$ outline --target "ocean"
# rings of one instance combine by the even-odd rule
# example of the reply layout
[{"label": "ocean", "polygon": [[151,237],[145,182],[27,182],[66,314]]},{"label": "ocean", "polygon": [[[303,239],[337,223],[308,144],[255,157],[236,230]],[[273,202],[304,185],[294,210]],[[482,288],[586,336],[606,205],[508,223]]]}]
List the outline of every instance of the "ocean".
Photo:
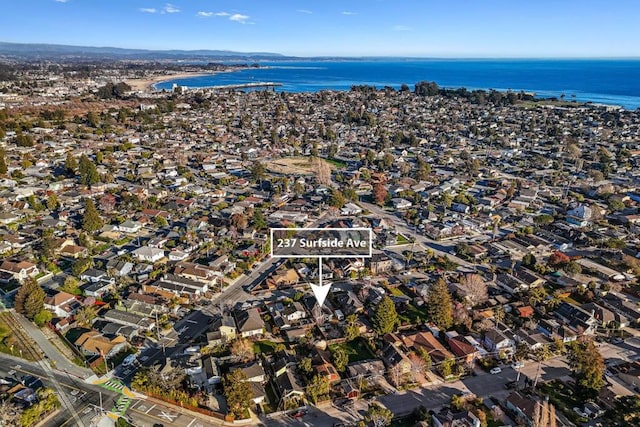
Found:
[{"label": "ocean", "polygon": [[170,89],[173,83],[192,88],[258,82],[277,82],[283,85],[276,90],[295,92],[317,91],[326,89],[337,90],[348,90],[354,85],[372,85],[378,88],[388,86],[397,88],[406,83],[412,90],[414,84],[420,81],[434,81],[441,87],[453,88],[509,90],[533,92],[539,97],[559,97],[564,95],[565,99],[622,106],[626,109],[634,110],[640,107],[640,60],[622,59],[618,60],[606,59],[456,59],[386,60],[356,60],[273,62],[259,62],[260,68],[250,68],[226,73],[166,81],[154,85],[159,89]]}]

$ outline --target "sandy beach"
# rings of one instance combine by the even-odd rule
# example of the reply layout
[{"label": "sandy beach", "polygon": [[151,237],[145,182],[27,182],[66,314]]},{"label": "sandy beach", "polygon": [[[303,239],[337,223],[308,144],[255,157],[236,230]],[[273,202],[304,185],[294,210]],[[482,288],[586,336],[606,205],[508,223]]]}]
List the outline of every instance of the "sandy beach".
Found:
[{"label": "sandy beach", "polygon": [[129,79],[125,81],[134,91],[153,91],[153,85],[165,81],[193,77],[203,76],[215,74],[214,72],[207,73],[203,72],[182,72],[180,73],[168,74],[151,77],[140,79]]}]

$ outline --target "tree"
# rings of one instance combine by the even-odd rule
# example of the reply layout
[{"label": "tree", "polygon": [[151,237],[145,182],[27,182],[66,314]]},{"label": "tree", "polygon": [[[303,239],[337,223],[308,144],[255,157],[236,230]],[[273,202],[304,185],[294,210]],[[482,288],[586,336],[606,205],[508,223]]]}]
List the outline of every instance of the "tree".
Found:
[{"label": "tree", "polygon": [[8,170],[8,168],[6,162],[6,154],[4,149],[0,147],[0,175],[6,174]]},{"label": "tree", "polygon": [[344,349],[340,347],[335,347],[331,352],[332,354],[333,362],[336,368],[340,372],[344,372],[346,368],[349,361],[348,355]]},{"label": "tree", "polygon": [[97,317],[97,310],[95,306],[86,305],[78,309],[75,318],[77,323],[82,327],[89,328],[93,324],[93,320]]},{"label": "tree", "polygon": [[82,221],[82,229],[87,232],[92,233],[101,229],[103,225],[103,222],[98,212],[92,199],[88,197],[85,202],[85,208]]},{"label": "tree", "polygon": [[376,307],[372,321],[374,331],[380,336],[395,331],[399,323],[399,319],[394,302],[387,296],[385,296]]},{"label": "tree", "polygon": [[453,369],[456,364],[454,359],[446,359],[441,362],[438,366],[438,370],[442,376],[445,379],[453,375]]},{"label": "tree", "polygon": [[233,415],[235,419],[245,419],[249,417],[249,409],[251,406],[254,395],[250,384],[245,373],[240,369],[236,369],[225,375],[223,382],[224,390],[224,395],[226,399],[229,413]]},{"label": "tree", "polygon": [[472,307],[483,303],[488,300],[488,289],[486,284],[480,275],[476,274],[465,274],[460,282],[460,283],[466,298]]},{"label": "tree", "polygon": [[242,213],[235,213],[231,215],[230,220],[230,224],[238,230],[243,230],[247,228],[248,224],[248,220],[246,216]]},{"label": "tree", "polygon": [[565,265],[564,269],[570,276],[574,276],[581,273],[582,271],[581,265],[574,261],[572,261]]},{"label": "tree", "polygon": [[58,202],[57,197],[55,193],[51,193],[48,197],[46,201],[46,205],[49,210],[52,211],[56,210],[58,206]]},{"label": "tree", "polygon": [[529,304],[533,305],[537,305],[543,302],[547,298],[547,293],[546,289],[542,286],[535,286],[537,287],[530,288],[528,292],[528,298]]},{"label": "tree", "polygon": [[604,376],[605,367],[603,359],[596,346],[592,340],[586,340],[572,343],[569,347],[568,359],[572,368],[578,392],[585,397],[593,397],[597,396],[602,387],[605,385]]},{"label": "tree", "polygon": [[87,156],[83,154],[80,159],[78,169],[80,176],[80,184],[90,186],[96,183],[100,182],[100,176],[97,170],[96,166]]},{"label": "tree", "polygon": [[233,342],[230,348],[231,354],[244,362],[247,362],[254,359],[254,352],[253,345],[248,339],[239,338]]},{"label": "tree", "polygon": [[549,214],[542,214],[535,217],[534,218],[534,223],[539,226],[542,225],[548,225],[554,222],[554,220],[555,220],[553,216]]},{"label": "tree", "polygon": [[262,210],[258,208],[256,208],[253,212],[252,220],[252,224],[257,230],[261,230],[267,227],[267,223],[264,217]]},{"label": "tree", "polygon": [[309,376],[313,372],[312,359],[308,357],[304,357],[306,358],[301,359],[298,365],[299,370],[302,372],[307,376]]},{"label": "tree", "polygon": [[323,185],[328,185],[331,180],[331,169],[328,162],[318,158],[314,158],[314,170],[316,174],[315,178],[318,184]]},{"label": "tree", "polygon": [[388,192],[387,190],[381,182],[377,182],[379,183],[376,183],[373,189],[373,196],[375,201],[377,205],[382,206],[385,204],[386,199],[388,196]]},{"label": "tree", "polygon": [[330,385],[327,379],[318,375],[314,375],[312,379],[307,385],[306,390],[306,394],[313,403],[316,404],[321,396],[328,395],[330,390]]},{"label": "tree", "polygon": [[78,167],[78,163],[76,159],[72,154],[71,152],[67,152],[67,153],[65,161],[65,173],[70,177],[74,176]]},{"label": "tree", "polygon": [[522,261],[522,265],[527,268],[532,269],[534,269],[537,263],[537,260],[535,256],[530,252],[523,257]]},{"label": "tree", "polygon": [[52,320],[53,316],[51,312],[45,309],[44,309],[35,315],[33,320],[36,325],[40,327],[44,326],[46,324]]},{"label": "tree", "polygon": [[255,161],[251,169],[251,177],[256,181],[260,181],[260,182],[264,179],[266,172],[266,170],[264,166],[261,162],[257,161]]},{"label": "tree", "polygon": [[329,200],[329,204],[334,207],[338,208],[342,208],[346,203],[346,199],[344,195],[337,189],[333,188]]},{"label": "tree", "polygon": [[90,268],[93,264],[93,259],[91,258],[80,258],[74,262],[71,268],[71,271],[74,276],[78,277],[85,271]]},{"label": "tree", "polygon": [[377,404],[371,404],[365,414],[365,420],[370,423],[371,423],[373,427],[385,427],[390,426],[393,418],[393,413],[388,409],[376,403]]},{"label": "tree", "polygon": [[15,311],[22,314],[29,319],[33,320],[36,315],[37,314],[44,309],[44,304],[45,292],[36,281],[34,278],[27,278],[17,292],[14,303],[14,307]]},{"label": "tree", "polygon": [[417,351],[418,356],[423,360],[425,372],[431,369],[432,364],[432,360],[429,354],[424,347],[419,347]]},{"label": "tree", "polygon": [[608,411],[603,418],[609,421],[610,425],[619,426],[635,426],[640,425],[640,396],[636,394],[635,395],[623,396],[616,399],[615,406],[612,410]]},{"label": "tree", "polygon": [[346,321],[347,319],[347,324],[345,328],[345,337],[347,341],[352,341],[360,335],[360,329],[356,322],[357,318],[354,314],[350,314],[352,315],[347,316]]},{"label": "tree", "polygon": [[452,300],[446,284],[444,280],[440,278],[429,289],[426,297],[429,320],[442,329],[447,330],[453,323]]}]

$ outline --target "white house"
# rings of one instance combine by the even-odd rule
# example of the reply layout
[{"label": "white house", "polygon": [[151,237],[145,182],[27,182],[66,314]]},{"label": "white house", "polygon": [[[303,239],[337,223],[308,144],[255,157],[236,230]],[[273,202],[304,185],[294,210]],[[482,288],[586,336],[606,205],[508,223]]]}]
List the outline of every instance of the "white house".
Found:
[{"label": "white house", "polygon": [[117,226],[117,230],[127,233],[136,233],[140,231],[143,225],[143,224],[137,221],[131,220],[127,220]]},{"label": "white house", "polygon": [[164,250],[158,248],[154,248],[143,246],[131,252],[132,256],[134,256],[137,260],[141,261],[145,261],[154,263],[164,258],[165,254]]},{"label": "white house", "polygon": [[357,205],[353,203],[348,203],[342,208],[341,209],[341,214],[347,216],[358,215],[363,212],[363,209],[361,208]]}]

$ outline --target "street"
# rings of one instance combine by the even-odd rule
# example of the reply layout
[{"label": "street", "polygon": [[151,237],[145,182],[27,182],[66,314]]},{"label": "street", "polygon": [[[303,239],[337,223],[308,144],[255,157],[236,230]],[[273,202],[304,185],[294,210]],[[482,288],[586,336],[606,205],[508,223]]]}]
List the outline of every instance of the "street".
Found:
[{"label": "street", "polygon": [[[89,426],[93,417],[98,413],[101,401],[105,410],[111,410],[119,395],[115,393],[95,385],[88,384],[82,380],[70,375],[54,370],[44,368],[38,364],[0,353],[0,377],[12,377],[18,381],[22,375],[32,375],[41,379],[46,386],[54,389],[60,399],[61,394],[53,385],[50,376],[58,383],[73,409],[71,411],[63,407],[51,421],[51,425],[60,426]],[[12,376],[9,371],[16,371]]]}]

